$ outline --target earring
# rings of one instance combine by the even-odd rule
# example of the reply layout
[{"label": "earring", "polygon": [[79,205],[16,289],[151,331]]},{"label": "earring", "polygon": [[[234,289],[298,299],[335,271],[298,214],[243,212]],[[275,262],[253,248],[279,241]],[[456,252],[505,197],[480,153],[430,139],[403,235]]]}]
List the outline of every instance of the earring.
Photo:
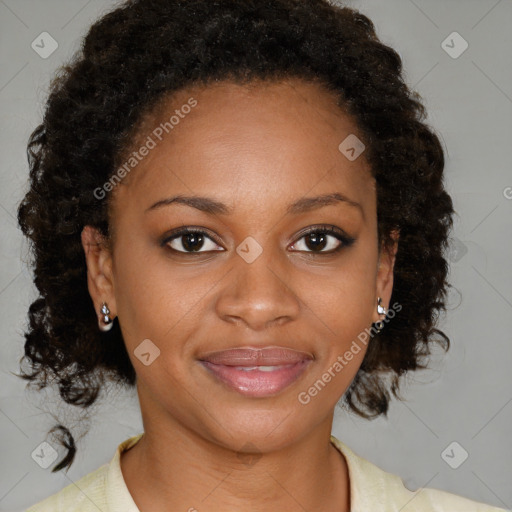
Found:
[{"label": "earring", "polygon": [[113,324],[113,319],[109,316],[110,312],[109,308],[105,302],[103,302],[100,310],[103,317],[99,324],[99,328],[104,332],[108,331],[112,328]]},{"label": "earring", "polygon": [[[381,305],[382,299],[381,297],[378,297],[377,310],[379,315],[384,315],[388,314],[386,308]],[[380,321],[375,322],[375,326],[378,332],[380,332],[384,327],[384,323],[382,320],[378,320]]]}]

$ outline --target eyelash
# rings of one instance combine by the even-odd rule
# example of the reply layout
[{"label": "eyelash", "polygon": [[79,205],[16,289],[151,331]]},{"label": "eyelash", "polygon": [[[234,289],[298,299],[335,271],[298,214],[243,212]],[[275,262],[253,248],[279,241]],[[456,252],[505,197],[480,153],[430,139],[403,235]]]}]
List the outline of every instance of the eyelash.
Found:
[{"label": "eyelash", "polygon": [[[340,243],[335,249],[328,251],[297,251],[312,255],[332,255],[339,252],[344,248],[348,248],[355,242],[355,238],[349,236],[340,229],[333,226],[318,225],[320,226],[314,226],[300,233],[298,239],[292,244],[294,245],[303,238],[313,233],[318,234],[325,234],[330,235],[337,239]],[[161,245],[166,246],[171,252],[179,254],[196,255],[208,253],[212,251],[183,251],[174,249],[167,244],[173,240],[189,234],[200,234],[205,235],[219,245],[221,245],[217,237],[204,230],[204,228],[184,227],[173,231],[171,235],[162,240]],[[213,251],[214,252],[224,252],[222,251]]]}]

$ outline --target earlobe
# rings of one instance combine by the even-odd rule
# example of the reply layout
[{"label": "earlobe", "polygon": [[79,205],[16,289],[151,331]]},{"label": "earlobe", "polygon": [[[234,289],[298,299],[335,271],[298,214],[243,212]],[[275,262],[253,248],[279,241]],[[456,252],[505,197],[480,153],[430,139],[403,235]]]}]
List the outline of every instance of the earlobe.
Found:
[{"label": "earlobe", "polygon": [[87,280],[89,293],[93,302],[99,321],[103,320],[104,314],[101,312],[103,303],[108,303],[109,313],[112,318],[115,316],[115,302],[111,252],[106,241],[104,236],[95,228],[91,226],[85,226],[82,231],[81,236],[82,245],[85,253],[87,270]]},{"label": "earlobe", "polygon": [[[391,236],[393,243],[386,246],[383,243],[379,258],[377,277],[376,295],[382,298],[382,305],[387,308],[390,301],[393,287],[393,278],[394,268],[398,246],[399,232],[395,230],[391,232]],[[378,317],[375,321],[381,320]]]}]

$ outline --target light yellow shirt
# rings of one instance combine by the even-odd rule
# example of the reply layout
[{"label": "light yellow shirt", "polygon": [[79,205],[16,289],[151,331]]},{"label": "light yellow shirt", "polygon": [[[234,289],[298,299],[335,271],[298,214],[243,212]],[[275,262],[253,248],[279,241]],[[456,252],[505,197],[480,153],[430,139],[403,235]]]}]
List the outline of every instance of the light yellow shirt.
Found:
[{"label": "light yellow shirt", "polygon": [[[463,497],[440,490],[425,488],[412,492],[405,487],[402,480],[399,476],[386,472],[356,454],[342,442],[331,435],[331,442],[344,456],[347,462],[349,473],[351,501],[351,512],[505,512],[505,510],[470,500]],[[132,498],[123,478],[120,463],[120,456],[122,452],[129,449],[140,439],[143,434],[139,434],[126,440],[119,445],[112,460],[51,496],[29,508],[27,512],[140,512]]]}]

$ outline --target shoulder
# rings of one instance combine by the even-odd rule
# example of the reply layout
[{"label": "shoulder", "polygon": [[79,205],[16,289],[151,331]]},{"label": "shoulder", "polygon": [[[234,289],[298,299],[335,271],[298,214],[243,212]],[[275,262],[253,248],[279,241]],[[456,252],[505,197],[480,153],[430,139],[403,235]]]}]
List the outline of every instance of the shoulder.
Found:
[{"label": "shoulder", "polygon": [[385,471],[369,461],[359,456],[346,445],[331,435],[331,442],[345,457],[349,470],[351,501],[351,512],[364,512],[368,510],[398,510],[404,512],[506,512],[505,509],[499,508],[474,501],[461,496],[437,489],[423,488],[413,491],[407,489],[399,476]]},{"label": "shoulder", "polygon": [[118,447],[111,461],[67,486],[58,492],[28,508],[25,512],[99,512],[97,511],[108,512],[114,510],[123,510],[123,512],[134,512],[138,510],[125,484],[120,465],[120,457],[122,452],[128,450],[141,438],[143,434],[138,434],[122,442]]},{"label": "shoulder", "polygon": [[61,490],[27,509],[26,512],[85,512],[103,510],[108,510],[106,507],[106,499],[105,486],[108,464],[104,465],[75,482],[70,484]]}]

